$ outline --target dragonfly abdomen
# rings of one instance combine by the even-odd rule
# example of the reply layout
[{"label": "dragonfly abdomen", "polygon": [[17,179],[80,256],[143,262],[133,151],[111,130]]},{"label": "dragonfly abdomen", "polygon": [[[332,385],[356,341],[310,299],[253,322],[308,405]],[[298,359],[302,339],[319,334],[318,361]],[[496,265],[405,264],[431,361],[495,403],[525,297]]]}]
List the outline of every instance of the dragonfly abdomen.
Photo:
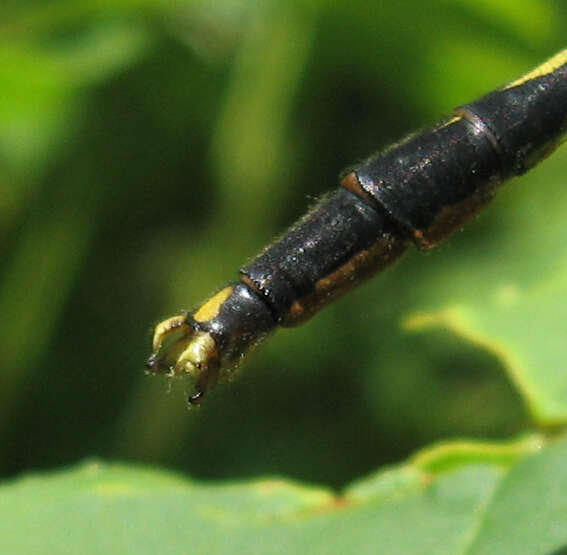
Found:
[{"label": "dragonfly abdomen", "polygon": [[189,401],[198,402],[219,377],[229,377],[231,370],[276,326],[292,326],[303,322],[331,301],[393,262],[413,243],[421,248],[433,247],[459,229],[493,197],[498,186],[507,179],[525,172],[551,153],[563,139],[567,130],[567,50],[564,50],[528,74],[500,89],[455,110],[454,115],[428,130],[415,134],[369,159],[343,177],[340,188],[324,197],[295,225],[241,269],[240,282],[229,283],[194,311],[169,318],[156,326],[153,341],[153,353],[148,362],[150,371],[172,375],[191,374],[196,380],[196,392]]}]

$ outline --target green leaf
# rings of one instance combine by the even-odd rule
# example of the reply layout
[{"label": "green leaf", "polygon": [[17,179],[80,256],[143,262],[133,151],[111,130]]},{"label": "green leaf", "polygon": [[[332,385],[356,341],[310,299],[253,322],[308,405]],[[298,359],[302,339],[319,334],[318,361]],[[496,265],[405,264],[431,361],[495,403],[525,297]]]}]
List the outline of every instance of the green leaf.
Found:
[{"label": "green leaf", "polygon": [[[564,366],[566,346],[562,334],[553,332],[561,330],[561,323],[567,321],[567,305],[557,302],[557,298],[564,298],[567,293],[567,289],[550,287],[546,290],[528,292],[524,295],[511,289],[509,301],[502,304],[480,303],[474,306],[463,306],[421,316],[417,315],[408,321],[408,326],[416,328],[438,325],[445,327],[491,352],[499,358],[528,404],[534,418],[543,424],[552,425],[567,422],[567,387],[565,383]],[[531,326],[525,325],[524,318],[527,313],[532,321],[543,323]]]},{"label": "green leaf", "polygon": [[[547,553],[567,542],[567,528],[563,524],[567,515],[567,442],[563,441],[509,466],[514,459],[495,461],[493,454],[503,450],[502,445],[468,444],[469,457],[463,455],[463,444],[448,444],[415,457],[408,464],[388,469],[358,482],[339,495],[323,488],[302,485],[279,479],[264,479],[248,483],[200,484],[169,473],[127,466],[89,463],[68,471],[25,477],[0,488],[0,551],[11,554],[40,552],[59,553],[286,553],[396,553],[413,554]],[[530,438],[504,448],[519,455],[532,452],[539,443]],[[435,459],[443,460],[453,450],[461,455],[461,462],[438,473],[430,470],[444,468]]]},{"label": "green leaf", "polygon": [[562,442],[543,451],[540,455],[526,459],[516,466],[502,482],[493,498],[470,550],[471,555],[508,553],[532,555],[536,553],[549,554],[567,545],[567,474],[565,462],[567,455],[567,444]]}]

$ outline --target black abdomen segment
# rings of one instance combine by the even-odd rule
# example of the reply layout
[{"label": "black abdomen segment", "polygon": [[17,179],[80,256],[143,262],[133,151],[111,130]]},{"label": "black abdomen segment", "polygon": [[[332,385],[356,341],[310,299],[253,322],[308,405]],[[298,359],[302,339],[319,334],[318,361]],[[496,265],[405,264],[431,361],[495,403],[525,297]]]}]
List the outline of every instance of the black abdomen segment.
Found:
[{"label": "black abdomen segment", "polygon": [[[550,72],[538,75],[538,68],[533,72],[536,76],[528,75],[500,90],[495,91],[463,107],[463,111],[472,115],[483,123],[498,143],[501,159],[504,179],[524,173],[546,157],[561,141],[567,129],[567,64],[564,63]],[[564,62],[565,53],[557,57]]]},{"label": "black abdomen segment", "polygon": [[414,136],[376,156],[372,157],[353,172],[361,191],[386,210],[396,222],[411,233],[417,245],[421,247],[433,247],[459,228],[490,200],[499,184],[506,179],[524,172],[550,153],[563,138],[567,125],[567,65],[563,64],[549,73],[530,78],[530,74],[505,88],[489,94],[477,101],[457,109],[453,118],[430,130]]},{"label": "black abdomen segment", "polygon": [[406,236],[379,206],[374,206],[344,188],[340,188],[324,197],[293,227],[249,264],[241,269],[244,282],[262,295],[280,325],[289,326],[302,322],[323,306],[394,260],[406,249],[409,243]]},{"label": "black abdomen segment", "polygon": [[457,117],[438,127],[415,136],[369,160],[354,172],[361,188],[415,239],[420,246],[435,245],[462,224],[467,215],[473,214],[490,199],[501,177],[500,158],[490,137],[485,130],[461,117]]}]

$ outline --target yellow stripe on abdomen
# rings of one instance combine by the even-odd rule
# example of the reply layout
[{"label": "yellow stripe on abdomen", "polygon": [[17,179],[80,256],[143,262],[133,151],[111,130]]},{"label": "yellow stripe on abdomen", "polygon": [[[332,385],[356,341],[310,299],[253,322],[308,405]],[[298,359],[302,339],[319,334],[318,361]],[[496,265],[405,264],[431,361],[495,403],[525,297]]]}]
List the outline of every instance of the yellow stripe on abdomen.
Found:
[{"label": "yellow stripe on abdomen", "polygon": [[516,80],[508,84],[503,90],[506,90],[523,84],[533,79],[550,74],[558,68],[567,63],[567,49],[565,49],[528,73]]}]

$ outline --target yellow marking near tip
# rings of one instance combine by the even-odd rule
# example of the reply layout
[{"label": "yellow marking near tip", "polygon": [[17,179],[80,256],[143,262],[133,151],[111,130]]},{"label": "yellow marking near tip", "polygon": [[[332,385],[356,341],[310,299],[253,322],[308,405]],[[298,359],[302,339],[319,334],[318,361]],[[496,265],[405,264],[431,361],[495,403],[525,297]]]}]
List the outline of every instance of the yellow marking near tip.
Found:
[{"label": "yellow marking near tip", "polygon": [[233,286],[227,286],[207,301],[197,310],[193,316],[194,320],[201,323],[209,321],[218,315],[220,308],[233,292]]},{"label": "yellow marking near tip", "polygon": [[547,75],[551,73],[566,63],[567,63],[567,48],[554,56],[542,64],[523,76],[505,86],[503,90],[507,90],[514,87],[521,85],[533,79]]}]

